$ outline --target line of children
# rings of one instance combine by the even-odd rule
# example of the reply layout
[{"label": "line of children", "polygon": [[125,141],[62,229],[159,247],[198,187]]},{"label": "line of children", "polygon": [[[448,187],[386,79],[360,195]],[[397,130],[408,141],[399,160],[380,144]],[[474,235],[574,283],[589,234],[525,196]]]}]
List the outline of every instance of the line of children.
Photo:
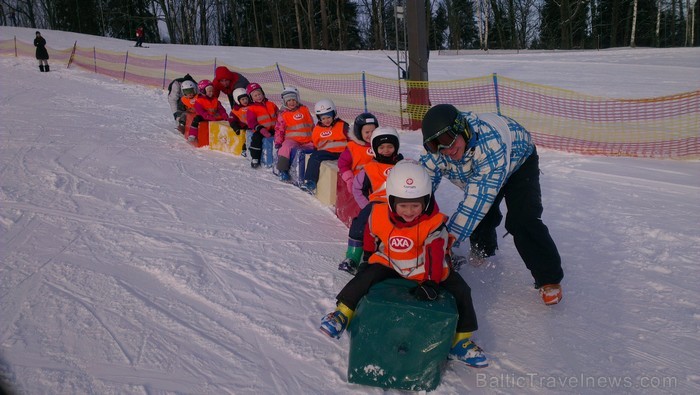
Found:
[{"label": "line of children", "polygon": [[315,193],[320,171],[321,162],[328,160],[337,160],[345,149],[348,142],[348,137],[349,125],[343,120],[338,118],[335,105],[330,99],[323,99],[315,104],[314,110],[318,121],[312,132],[312,140],[314,145],[315,151],[311,153],[308,160],[304,177],[304,182],[300,187],[311,194]]},{"label": "line of children", "polygon": [[[361,270],[343,288],[337,296],[337,308],[322,319],[320,330],[331,338],[339,338],[346,329],[360,300],[368,293],[372,285],[390,278],[404,278],[418,282],[413,292],[417,297],[427,300],[436,300],[440,287],[452,294],[457,304],[458,322],[449,358],[461,361],[472,367],[487,367],[488,363],[484,352],[471,339],[471,335],[478,327],[477,320],[472,301],[470,288],[461,276],[449,266],[449,236],[446,226],[447,216],[439,211],[432,192],[432,181],[423,167],[416,162],[404,160],[397,163],[386,180],[387,204],[374,204],[370,215],[366,246],[373,252],[366,267]],[[410,248],[395,248],[390,241],[396,237],[408,238],[413,242]]]},{"label": "line of children", "polygon": [[248,127],[253,133],[249,149],[251,157],[251,168],[258,168],[260,165],[260,161],[262,154],[263,139],[271,137],[275,131],[275,126],[277,121],[279,109],[275,103],[267,99],[261,86],[257,83],[251,83],[246,87],[246,92],[250,97],[252,102],[248,107],[246,118]]},{"label": "line of children", "polygon": [[292,150],[310,150],[314,148],[312,140],[312,131],[314,127],[314,120],[308,108],[300,102],[300,96],[298,90],[293,87],[287,87],[282,91],[281,96],[283,104],[283,108],[277,119],[274,138],[275,142],[275,148],[278,149],[278,155],[277,168],[279,171],[280,180],[285,182],[290,180],[289,168],[290,170]]},{"label": "line of children", "polygon": [[214,97],[214,88],[210,80],[205,79],[199,82],[198,87],[200,92],[195,100],[194,109],[197,115],[193,119],[189,132],[188,141],[193,143],[197,140],[199,123],[203,121],[213,121],[228,120],[228,116],[226,110],[220,102],[217,97]]},{"label": "line of children", "polygon": [[356,275],[363,261],[363,238],[367,222],[373,206],[377,202],[381,203],[386,202],[385,182],[393,166],[404,157],[399,152],[400,145],[398,133],[395,128],[387,127],[379,127],[372,132],[371,139],[371,146],[375,158],[363,167],[354,179],[352,187],[353,197],[361,209],[357,216],[352,220],[348,235],[348,245],[345,258],[340,264],[338,268]]}]

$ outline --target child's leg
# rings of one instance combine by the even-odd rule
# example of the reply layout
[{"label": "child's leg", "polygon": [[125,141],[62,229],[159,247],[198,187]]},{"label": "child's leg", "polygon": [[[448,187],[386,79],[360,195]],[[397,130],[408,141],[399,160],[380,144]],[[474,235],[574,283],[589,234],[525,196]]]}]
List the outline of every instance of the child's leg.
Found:
[{"label": "child's leg", "polygon": [[401,276],[392,269],[380,264],[370,264],[366,269],[358,273],[354,278],[349,281],[336,297],[337,301],[354,311],[362,297],[368,293],[371,286],[377,283],[390,278],[397,278]]},{"label": "child's leg", "polygon": [[250,153],[253,160],[259,162],[262,154],[262,144],[264,136],[261,133],[256,131],[253,134],[251,138],[251,145],[248,149]]},{"label": "child's leg", "polygon": [[336,160],[340,157],[340,153],[335,153],[322,150],[318,151],[315,151],[311,154],[307,163],[305,174],[305,181],[312,181],[314,184],[318,182],[319,175],[321,162],[327,160]]},{"label": "child's leg", "polygon": [[198,136],[198,129],[199,125],[204,119],[200,115],[196,115],[193,119],[190,127],[188,135],[188,139],[191,138],[197,138]]},{"label": "child's leg", "polygon": [[361,209],[357,216],[353,219],[349,231],[349,239],[358,242],[360,247],[363,245],[364,233],[367,222],[372,210],[373,202],[371,202]]},{"label": "child's leg", "polygon": [[278,156],[277,169],[281,172],[285,171],[289,171],[290,167],[290,162],[291,154],[292,150],[299,147],[299,144],[294,140],[286,139],[282,144],[278,151]]},{"label": "child's leg", "polygon": [[471,295],[471,289],[458,272],[451,271],[447,279],[439,284],[443,288],[452,294],[455,299],[459,316],[456,331],[458,333],[472,332],[478,329],[478,325]]}]

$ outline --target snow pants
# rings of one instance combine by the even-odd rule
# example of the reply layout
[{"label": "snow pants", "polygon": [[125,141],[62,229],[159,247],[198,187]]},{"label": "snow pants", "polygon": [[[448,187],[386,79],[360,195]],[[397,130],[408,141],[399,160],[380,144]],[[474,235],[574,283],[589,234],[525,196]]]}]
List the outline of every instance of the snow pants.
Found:
[{"label": "snow pants", "polygon": [[491,208],[469,238],[472,246],[482,247],[488,254],[489,248],[496,249],[497,245],[496,227],[500,224],[502,217],[499,207],[501,201],[505,199],[507,210],[505,228],[513,236],[516,249],[534,278],[536,287],[548,284],[558,284],[564,276],[561,264],[561,259],[556,246],[546,226],[541,219],[543,211],[539,178],[539,158],[536,149],[532,153],[516,172],[512,174],[499,192]]},{"label": "snow pants", "polygon": [[[248,149],[250,153],[252,159],[260,161],[262,155],[262,151],[263,139],[266,137],[262,133],[258,131],[254,131],[251,137],[251,143]],[[270,133],[274,133],[274,130],[271,130]]]},{"label": "snow pants", "polygon": [[313,150],[314,148],[313,143],[300,144],[300,143],[294,140],[290,139],[285,139],[282,144],[278,151],[278,156],[277,169],[280,171],[289,171],[291,163],[291,154],[294,149],[301,150]]},{"label": "snow pants", "polygon": [[336,160],[340,158],[340,153],[335,153],[323,150],[318,150],[311,153],[308,160],[305,172],[305,181],[312,181],[317,184],[318,180],[320,171],[320,166],[322,161],[331,160]]},{"label": "snow pants", "polygon": [[[369,264],[358,272],[345,286],[336,297],[337,301],[345,305],[354,311],[363,296],[368,293],[372,285],[385,280],[393,278],[401,278],[400,274],[388,267],[381,264]],[[471,289],[458,272],[451,271],[447,279],[438,285],[451,294],[452,294],[456,302],[459,317],[456,332],[471,332],[479,329],[471,295]]]}]

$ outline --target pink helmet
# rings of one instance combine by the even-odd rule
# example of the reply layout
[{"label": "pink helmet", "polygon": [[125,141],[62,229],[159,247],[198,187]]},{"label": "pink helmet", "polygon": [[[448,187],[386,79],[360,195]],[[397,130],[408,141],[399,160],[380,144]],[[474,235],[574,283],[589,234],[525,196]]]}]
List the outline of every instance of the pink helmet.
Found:
[{"label": "pink helmet", "polygon": [[204,92],[206,87],[210,85],[212,85],[212,83],[210,80],[204,79],[198,83],[198,86],[199,92],[203,93]]},{"label": "pink helmet", "polygon": [[246,93],[250,95],[252,92],[259,89],[263,94],[264,96],[264,92],[260,84],[256,83],[253,82],[248,84],[246,89]]}]

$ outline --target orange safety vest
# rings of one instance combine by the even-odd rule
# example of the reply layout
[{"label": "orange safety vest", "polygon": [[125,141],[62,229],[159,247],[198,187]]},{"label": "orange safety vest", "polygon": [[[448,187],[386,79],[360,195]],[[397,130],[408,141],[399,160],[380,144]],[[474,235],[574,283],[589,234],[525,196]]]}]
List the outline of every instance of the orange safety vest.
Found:
[{"label": "orange safety vest", "polygon": [[[429,244],[434,240],[440,238],[444,239],[445,250],[447,249],[448,233],[446,228],[447,216],[441,213],[432,216],[411,227],[398,228],[389,220],[389,204],[374,204],[369,220],[369,228],[372,235],[379,239],[379,244],[377,249],[370,257],[368,261],[371,264],[381,264],[393,269],[406,279],[422,282],[428,280],[425,268],[426,257],[425,252],[425,246]],[[446,258],[442,261],[442,279],[431,279],[437,283],[445,280],[449,274],[449,268]]]},{"label": "orange safety vest", "polygon": [[355,176],[364,168],[366,164],[370,163],[374,158],[374,154],[371,145],[362,145],[352,140],[348,142],[347,148],[350,152],[352,159],[352,169]]},{"label": "orange safety vest", "polygon": [[365,172],[368,179],[370,180],[372,191],[368,198],[370,202],[380,202],[384,203],[387,202],[386,197],[385,183],[390,172],[394,165],[395,164],[388,164],[372,161],[365,166]]},{"label": "orange safety vest", "polygon": [[192,99],[187,98],[186,96],[182,96],[181,99],[181,101],[184,105],[186,109],[193,109],[194,107],[194,105],[197,99],[197,98],[196,94]]},{"label": "orange safety vest", "polygon": [[234,109],[232,109],[231,114],[239,119],[243,125],[247,125],[247,117],[246,115],[249,107],[247,106],[244,107],[242,106],[238,107],[234,107]]},{"label": "orange safety vest", "polygon": [[348,142],[345,130],[347,123],[341,120],[338,120],[330,127],[323,126],[318,123],[314,128],[312,134],[312,140],[314,145],[317,150],[323,150],[335,153],[342,153],[345,149]]},{"label": "orange safety vest", "polygon": [[270,101],[266,101],[263,103],[254,103],[248,106],[248,111],[252,111],[255,115],[257,119],[258,124],[264,127],[269,131],[274,131],[274,127],[276,123],[277,117],[277,113],[278,109],[274,103]]},{"label": "orange safety vest", "polygon": [[281,114],[286,126],[285,133],[285,139],[290,139],[302,144],[306,144],[312,141],[311,137],[314,124],[314,122],[309,110],[306,106],[301,105],[295,111],[285,111]]},{"label": "orange safety vest", "polygon": [[199,94],[196,99],[196,102],[202,106],[204,110],[214,115],[218,115],[218,110],[219,102],[218,98],[209,98],[207,95]]}]

